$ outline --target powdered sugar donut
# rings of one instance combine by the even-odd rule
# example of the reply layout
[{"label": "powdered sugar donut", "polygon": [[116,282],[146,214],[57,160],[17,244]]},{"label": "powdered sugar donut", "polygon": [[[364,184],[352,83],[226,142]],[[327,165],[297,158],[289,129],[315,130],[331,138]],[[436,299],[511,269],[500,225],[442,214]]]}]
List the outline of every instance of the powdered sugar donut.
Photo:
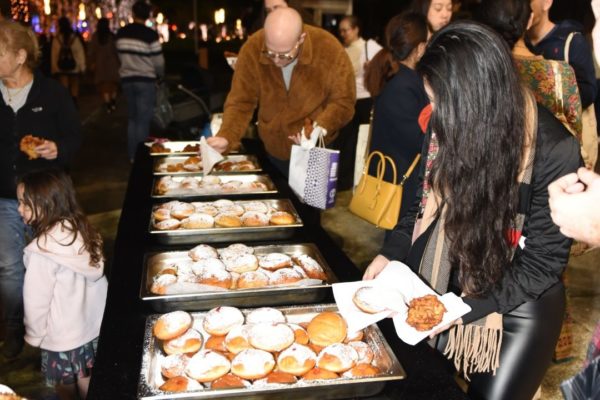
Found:
[{"label": "powdered sugar donut", "polygon": [[235,356],[231,364],[231,369],[232,373],[245,379],[258,379],[262,378],[272,371],[275,366],[275,361],[272,354],[266,351],[255,349],[245,349]]},{"label": "powdered sugar donut", "polygon": [[229,272],[218,265],[212,264],[214,265],[208,265],[202,268],[200,273],[198,276],[198,283],[219,287],[226,289],[230,289],[232,284],[232,278]]},{"label": "powdered sugar donut", "polygon": [[264,272],[256,270],[258,271],[252,271],[246,272],[241,274],[238,280],[237,285],[238,289],[259,288],[264,287],[268,285],[269,281],[269,278]]},{"label": "powdered sugar donut", "polygon": [[258,226],[267,226],[269,223],[269,218],[266,214],[258,212],[251,211],[247,211],[241,216],[242,224],[245,226],[255,227]]},{"label": "powdered sugar donut", "polygon": [[294,332],[295,338],[295,343],[305,345],[309,343],[309,339],[308,334],[304,328],[299,325],[291,323],[287,323]]},{"label": "powdered sugar donut", "polygon": [[179,228],[180,226],[180,221],[176,219],[172,218],[157,222],[154,223],[154,227],[159,230],[174,230]]},{"label": "powdered sugar donut", "polygon": [[246,254],[254,254],[254,249],[241,243],[237,243],[228,246],[228,247],[218,250],[219,254],[223,259],[233,257],[237,257]]},{"label": "powdered sugar donut", "polygon": [[348,345],[354,348],[358,355],[357,364],[365,363],[369,364],[372,362],[374,355],[373,351],[369,345],[364,342],[360,341],[353,341],[348,343]]},{"label": "powdered sugar donut", "polygon": [[169,379],[160,386],[158,389],[167,392],[178,392],[195,391],[203,389],[202,385],[196,381],[185,376],[177,376]]},{"label": "powdered sugar donut", "polygon": [[342,376],[346,378],[357,378],[370,377],[378,375],[381,371],[377,367],[367,363],[359,363],[353,367],[349,370],[343,373]]},{"label": "powdered sugar donut", "polygon": [[175,311],[165,314],[158,318],[153,328],[154,336],[162,340],[169,340],[181,335],[191,327],[193,320],[191,315],[184,311]]},{"label": "powdered sugar donut", "polygon": [[177,376],[183,375],[188,362],[190,358],[185,354],[173,354],[162,358],[160,362],[161,370],[162,375],[167,378],[171,378]]},{"label": "powdered sugar donut", "polygon": [[285,323],[286,319],[282,312],[274,308],[268,307],[262,307],[254,310],[249,313],[246,318],[246,322],[249,324],[268,323]]},{"label": "powdered sugar donut", "polygon": [[287,212],[283,211],[279,211],[271,214],[270,221],[271,224],[278,225],[288,225],[292,224],[296,222],[295,217],[291,214]]},{"label": "powdered sugar donut", "polygon": [[[221,183],[221,179],[217,176],[213,175],[205,175],[202,180],[203,185],[204,184],[208,184],[217,185]],[[220,206],[216,204],[216,202],[215,201],[215,206],[219,207]]]},{"label": "powdered sugar donut", "polygon": [[340,343],[335,343],[324,348],[320,353],[317,360],[317,366],[319,367],[336,373],[343,372],[353,367],[357,363],[358,355],[355,349],[351,346]]},{"label": "powdered sugar donut", "polygon": [[257,257],[252,254],[244,254],[237,257],[228,257],[223,259],[224,264],[226,269],[233,272],[242,273],[256,270],[258,267],[258,262]]},{"label": "powdered sugar donut", "polygon": [[166,294],[167,287],[173,284],[177,281],[177,276],[170,274],[159,274],[154,277],[150,290],[152,293],[162,295]]},{"label": "powdered sugar donut", "polygon": [[216,207],[220,209],[224,207],[229,207],[234,205],[234,202],[230,200],[226,199],[220,199],[218,200],[217,200],[212,204]]},{"label": "powdered sugar donut", "polygon": [[195,207],[197,212],[207,214],[213,217],[217,215],[219,211],[218,210],[215,206],[210,203],[192,203]]},{"label": "powdered sugar donut", "polygon": [[265,214],[269,212],[269,208],[264,202],[258,201],[251,201],[242,204],[246,212],[256,212]]},{"label": "powdered sugar donut", "polygon": [[212,335],[223,336],[236,326],[244,324],[244,316],[240,310],[234,307],[223,306],[221,307],[213,308],[205,315],[203,322],[203,327],[205,331]]},{"label": "powdered sugar donut", "polygon": [[205,258],[193,263],[191,267],[194,274],[199,275],[203,273],[205,269],[209,268],[210,269],[219,269],[225,271],[225,266],[223,262],[217,258]]},{"label": "powdered sugar donut", "polygon": [[221,184],[221,188],[223,192],[235,192],[239,190],[241,185],[242,185],[242,182],[238,180],[230,180],[232,181],[225,182]]},{"label": "powdered sugar donut", "polygon": [[199,182],[196,178],[192,177],[186,177],[181,180],[180,184],[181,188],[188,189],[197,189],[199,186]]},{"label": "powdered sugar donut", "polygon": [[239,217],[245,213],[244,209],[240,205],[234,204],[230,206],[227,206],[219,207],[219,210],[221,214],[235,215],[235,216]]},{"label": "powdered sugar donut", "polygon": [[181,227],[185,229],[201,229],[212,228],[214,225],[214,218],[208,214],[200,213],[195,213],[191,214],[188,218],[183,219],[181,222]]},{"label": "powdered sugar donut", "polygon": [[192,260],[197,261],[208,258],[218,258],[218,254],[216,250],[212,247],[205,244],[201,244],[189,250],[188,255]]},{"label": "powdered sugar donut", "polygon": [[315,366],[317,357],[315,353],[310,348],[299,344],[295,343],[280,353],[277,359],[277,363],[279,370],[298,376],[303,375]]},{"label": "powdered sugar donut", "polygon": [[290,346],[294,341],[294,333],[288,325],[283,323],[276,324],[270,323],[259,323],[251,326],[249,335],[250,339],[250,344],[255,348],[271,352],[278,352]]},{"label": "powdered sugar donut", "polygon": [[270,285],[280,285],[293,284],[303,279],[303,276],[297,271],[291,268],[283,268],[275,271],[270,275],[269,280]]},{"label": "powdered sugar donut", "polygon": [[229,228],[242,227],[242,222],[238,215],[228,213],[219,213],[215,218],[215,222],[216,226],[221,227]]},{"label": "powdered sugar donut", "polygon": [[309,256],[305,254],[300,254],[302,255],[297,255],[292,258],[294,262],[300,266],[304,271],[309,278],[314,279],[325,281],[327,280],[327,276],[321,266],[316,260]]},{"label": "powdered sugar donut", "polygon": [[195,212],[195,208],[192,204],[181,202],[173,203],[170,207],[171,217],[181,220],[186,218]]},{"label": "powdered sugar donut", "polygon": [[158,222],[166,220],[171,218],[171,214],[169,209],[163,208],[156,208],[153,213],[153,215],[155,222]]},{"label": "powdered sugar donut", "polygon": [[259,266],[264,269],[272,271],[282,268],[292,267],[292,261],[291,257],[285,254],[281,253],[275,252],[259,256]]},{"label": "powdered sugar donut", "polygon": [[189,361],[185,371],[188,376],[200,382],[210,382],[228,373],[231,367],[230,361],[224,356],[216,352],[208,350],[204,350],[195,354]]},{"label": "powdered sugar donut", "polygon": [[189,329],[183,334],[173,339],[169,340],[163,342],[163,349],[166,354],[181,354],[194,353],[198,351],[202,347],[203,339],[202,335],[194,329]]},{"label": "powdered sugar donut", "polygon": [[225,346],[229,352],[236,354],[242,351],[251,347],[249,340],[249,325],[240,325],[235,327],[226,335],[224,343]]}]

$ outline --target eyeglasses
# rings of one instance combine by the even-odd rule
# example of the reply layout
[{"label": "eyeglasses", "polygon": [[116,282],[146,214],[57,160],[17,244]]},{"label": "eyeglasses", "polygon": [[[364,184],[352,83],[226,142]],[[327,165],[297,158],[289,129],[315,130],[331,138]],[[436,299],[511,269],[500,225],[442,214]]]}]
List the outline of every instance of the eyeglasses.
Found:
[{"label": "eyeglasses", "polygon": [[281,60],[290,61],[294,59],[297,55],[298,54],[294,54],[301,44],[299,39],[296,43],[294,47],[289,52],[285,53],[281,53],[273,52],[267,49],[266,48],[262,50],[262,54],[263,54],[267,57],[273,60],[277,60],[277,59]]}]

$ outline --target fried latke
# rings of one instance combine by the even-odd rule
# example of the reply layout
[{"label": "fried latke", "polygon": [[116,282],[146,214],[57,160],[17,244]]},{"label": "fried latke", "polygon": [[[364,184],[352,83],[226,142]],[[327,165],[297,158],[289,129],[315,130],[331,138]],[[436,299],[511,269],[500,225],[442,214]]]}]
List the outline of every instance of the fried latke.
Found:
[{"label": "fried latke", "polygon": [[445,307],[439,300],[436,295],[428,295],[412,299],[409,304],[407,319],[406,320],[407,324],[419,331],[428,331],[441,322],[446,311],[447,311]]}]

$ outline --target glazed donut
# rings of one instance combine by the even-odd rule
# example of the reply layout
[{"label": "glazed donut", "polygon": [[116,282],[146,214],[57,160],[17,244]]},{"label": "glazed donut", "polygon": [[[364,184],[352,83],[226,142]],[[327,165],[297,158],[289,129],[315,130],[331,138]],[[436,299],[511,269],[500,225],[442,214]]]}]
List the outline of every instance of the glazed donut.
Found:
[{"label": "glazed donut", "polygon": [[195,262],[191,266],[192,272],[197,275],[201,275],[205,269],[219,269],[225,272],[225,266],[223,262],[217,258],[205,258]]},{"label": "glazed donut", "polygon": [[166,378],[174,378],[172,377],[183,375],[188,362],[190,358],[185,354],[174,354],[166,356],[162,359],[160,363],[161,369],[161,374]]},{"label": "glazed donut", "polygon": [[309,338],[307,333],[306,330],[299,325],[291,323],[287,323],[294,332],[295,339],[295,343],[306,345],[309,343]]},{"label": "glazed donut", "polygon": [[233,214],[223,213],[219,213],[215,218],[215,225],[219,227],[232,228],[237,227],[241,227],[242,223],[241,219],[237,216]]},{"label": "glazed donut", "polygon": [[[232,201],[228,199],[220,199],[218,200],[217,200],[212,204],[216,207],[220,209],[224,207],[229,207],[234,205],[235,203]],[[216,183],[220,183],[220,181]]]},{"label": "glazed donut", "polygon": [[318,280],[327,281],[327,276],[321,266],[316,260],[309,256],[305,254],[293,256],[293,261],[300,266],[309,278]]},{"label": "glazed donut", "polygon": [[178,337],[187,331],[191,326],[193,322],[192,316],[188,313],[184,311],[174,311],[163,315],[158,318],[153,328],[153,333],[156,338],[163,340],[169,340]]},{"label": "glazed donut", "polygon": [[384,301],[382,301],[381,292],[381,288],[375,288],[370,286],[366,286],[358,289],[355,293],[352,299],[357,308],[366,313],[375,314],[386,310],[387,308]]},{"label": "glazed donut", "polygon": [[189,361],[185,371],[188,376],[200,382],[208,382],[213,381],[229,372],[231,367],[230,361],[224,356],[216,352],[209,350],[204,350],[195,354]]},{"label": "glazed donut", "polygon": [[212,265],[203,267],[198,277],[197,282],[202,284],[219,287],[226,289],[230,289],[232,285],[232,277],[230,273],[224,269],[217,265]]},{"label": "glazed donut", "polygon": [[166,354],[170,355],[175,354],[194,353],[201,349],[203,341],[202,335],[196,330],[191,328],[183,334],[173,339],[164,341],[163,344],[163,349]]},{"label": "glazed donut", "polygon": [[287,212],[283,211],[279,211],[272,213],[270,219],[270,223],[274,225],[287,225],[294,224],[296,221],[295,217],[291,214]]},{"label": "glazed donut", "polygon": [[246,349],[237,354],[231,363],[231,372],[244,379],[259,379],[264,377],[272,371],[275,366],[275,361],[271,353],[258,349]]},{"label": "glazed donut", "polygon": [[171,214],[169,210],[164,208],[158,208],[154,210],[153,215],[155,222],[158,222],[166,220],[171,218]]},{"label": "glazed donut", "polygon": [[287,285],[296,283],[304,279],[302,275],[297,271],[292,268],[283,268],[275,271],[269,276],[269,284],[274,286],[281,285]]},{"label": "glazed donut", "polygon": [[326,311],[319,314],[312,319],[307,328],[307,332],[311,342],[319,346],[328,346],[335,343],[340,343],[345,339],[347,331],[347,326],[345,321],[338,313]]},{"label": "glazed donut", "polygon": [[201,229],[212,228],[214,225],[214,218],[208,214],[198,213],[192,213],[189,217],[182,220],[181,223],[181,227],[185,229]]},{"label": "glazed donut", "polygon": [[301,379],[308,381],[315,380],[325,380],[336,379],[340,377],[337,373],[316,367],[306,373]]},{"label": "glazed donut", "polygon": [[178,204],[174,204],[174,205],[170,207],[171,216],[174,218],[181,220],[186,218],[190,216],[191,214],[195,212],[195,208],[192,204],[182,202],[178,202]]},{"label": "glazed donut", "polygon": [[264,202],[258,201],[252,201],[244,203],[242,205],[246,212],[256,212],[265,214],[269,212],[269,208]]},{"label": "glazed donut", "polygon": [[269,278],[264,272],[260,271],[249,271],[241,274],[238,280],[237,284],[237,288],[241,289],[258,288],[266,287],[269,282]]},{"label": "glazed donut", "polygon": [[285,323],[286,319],[282,312],[274,308],[268,307],[262,307],[254,310],[249,313],[246,318],[246,323],[248,324],[269,323],[273,324],[278,323]]},{"label": "glazed donut", "polygon": [[340,343],[335,343],[324,348],[320,353],[317,359],[317,367],[325,369],[337,373],[346,371],[356,365],[358,359],[358,355],[355,349],[351,346]]},{"label": "glazed donut", "polygon": [[243,227],[244,226],[253,227],[264,226],[269,225],[269,219],[267,215],[263,213],[252,211],[246,211],[241,217]]},{"label": "glazed donut", "polygon": [[205,316],[203,322],[203,327],[205,331],[211,335],[224,336],[236,326],[244,324],[244,316],[238,308],[226,306],[221,306],[210,310]]},{"label": "glazed donut", "polygon": [[346,378],[353,378],[370,377],[378,375],[381,371],[377,367],[372,365],[368,363],[360,363],[353,367],[349,370],[343,373],[342,376]]},{"label": "glazed donut", "polygon": [[294,333],[288,325],[281,323],[276,324],[270,323],[259,323],[251,326],[249,334],[250,344],[257,349],[273,352],[278,352],[290,346],[294,341]]},{"label": "glazed donut", "polygon": [[231,373],[229,373],[217,379],[210,384],[210,389],[230,389],[243,388],[247,388],[251,386],[250,382],[235,375]]},{"label": "glazed donut", "polygon": [[271,271],[274,271],[283,268],[292,267],[292,259],[288,255],[281,253],[270,253],[263,255],[259,256],[259,266],[264,269]]},{"label": "glazed donut", "polygon": [[157,222],[154,223],[154,227],[159,230],[175,230],[179,228],[180,226],[180,221],[176,219],[172,218]]},{"label": "glazed donut", "polygon": [[226,349],[230,352],[234,354],[240,353],[242,351],[251,347],[249,340],[249,325],[240,325],[235,327],[225,336],[224,345]]},{"label": "glazed donut", "polygon": [[266,376],[266,377],[261,379],[254,382],[254,386],[258,387],[263,386],[267,384],[292,384],[297,382],[297,378],[293,375],[285,372],[279,371],[273,371]]},{"label": "glazed donut", "polygon": [[203,389],[202,385],[196,381],[185,376],[176,376],[169,379],[159,386],[159,390],[167,392],[176,392],[195,391]]},{"label": "glazed donut", "polygon": [[168,273],[166,274],[162,274],[156,275],[153,279],[153,281],[150,289],[151,293],[162,295],[166,294],[167,287],[177,282],[177,276]]},{"label": "glazed donut", "polygon": [[192,260],[197,261],[208,258],[218,258],[218,254],[216,250],[212,247],[208,245],[204,244],[200,244],[193,248],[188,252],[188,255]]},{"label": "glazed donut", "polygon": [[352,341],[347,344],[350,346],[357,352],[358,357],[357,364],[369,364],[373,361],[374,355],[373,351],[370,346],[366,343],[361,341]]},{"label": "glazed donut", "polygon": [[227,349],[225,346],[225,340],[226,336],[209,336],[204,346],[206,350],[212,350],[217,351],[221,353],[227,353]]},{"label": "glazed donut", "polygon": [[299,344],[295,343],[280,353],[277,359],[278,370],[298,376],[303,375],[316,366],[317,355],[310,348]]},{"label": "glazed donut", "polygon": [[256,256],[252,254],[244,254],[237,257],[229,257],[223,258],[225,268],[229,271],[240,273],[248,272],[257,270],[258,266],[258,261]]},{"label": "glazed donut", "polygon": [[219,211],[218,210],[215,206],[209,203],[193,203],[191,204],[195,206],[196,212],[207,214],[213,217],[217,215]]}]

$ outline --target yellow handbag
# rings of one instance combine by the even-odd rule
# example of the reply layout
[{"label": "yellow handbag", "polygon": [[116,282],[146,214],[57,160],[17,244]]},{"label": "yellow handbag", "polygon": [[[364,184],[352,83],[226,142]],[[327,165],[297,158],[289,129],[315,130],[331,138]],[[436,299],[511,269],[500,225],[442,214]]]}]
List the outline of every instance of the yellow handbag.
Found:
[{"label": "yellow handbag", "polygon": [[[369,156],[364,166],[362,176],[350,203],[349,208],[351,212],[363,219],[379,227],[386,229],[393,229],[397,223],[401,206],[403,185],[414,169],[420,158],[420,154],[417,155],[409,168],[402,178],[401,182],[397,185],[397,173],[394,161],[389,157],[378,151],[374,151]],[[372,160],[376,155],[379,158],[376,177],[368,174],[369,167]],[[387,182],[383,180],[385,173],[387,163],[391,164],[393,175],[393,182]]]}]

